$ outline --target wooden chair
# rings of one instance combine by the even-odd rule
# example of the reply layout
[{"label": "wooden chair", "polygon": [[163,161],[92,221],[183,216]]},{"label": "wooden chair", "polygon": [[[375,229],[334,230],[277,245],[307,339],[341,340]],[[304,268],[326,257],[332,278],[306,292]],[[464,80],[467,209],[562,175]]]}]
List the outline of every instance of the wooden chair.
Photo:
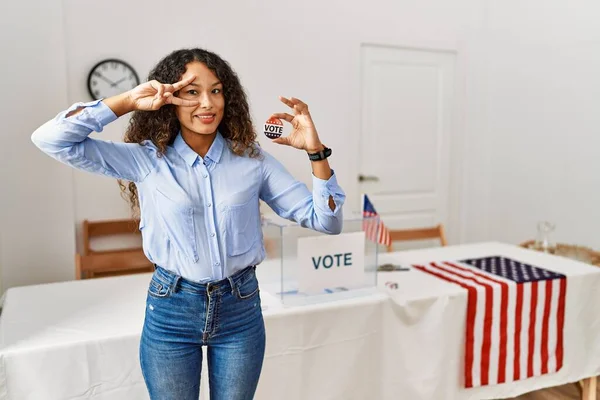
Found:
[{"label": "wooden chair", "polygon": [[[441,224],[434,227],[414,229],[396,230],[390,230],[390,234],[391,242],[398,241],[410,241],[432,239],[439,239],[442,246],[446,246],[447,242],[443,225]],[[386,247],[388,252],[392,252],[393,248],[392,244]]]},{"label": "wooden chair", "polygon": [[82,254],[75,254],[76,270],[76,279],[84,279],[147,272],[152,272],[154,268],[153,264],[146,258],[141,247],[105,250],[94,250],[91,246],[91,242],[93,238],[129,235],[133,235],[137,236],[141,235],[139,228],[139,220],[131,219],[125,219],[121,220],[97,221],[83,220],[82,229],[83,245]]},{"label": "wooden chair", "polygon": [[581,400],[597,400],[597,377],[591,377],[578,381],[581,389]]}]

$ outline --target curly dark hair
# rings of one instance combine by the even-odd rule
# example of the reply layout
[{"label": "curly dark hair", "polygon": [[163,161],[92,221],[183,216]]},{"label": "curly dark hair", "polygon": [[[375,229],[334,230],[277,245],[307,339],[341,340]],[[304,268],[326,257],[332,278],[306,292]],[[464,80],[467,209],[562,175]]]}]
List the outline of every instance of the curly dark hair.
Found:
[{"label": "curly dark hair", "polygon": [[[213,71],[222,84],[225,103],[223,118],[218,127],[219,132],[225,138],[231,151],[240,156],[258,157],[260,153],[258,146],[256,133],[253,127],[246,95],[237,75],[228,63],[215,53],[202,49],[194,48],[177,50],[163,58],[149,74],[148,81],[155,80],[161,83],[173,84],[180,80],[186,69],[187,64],[196,61],[201,62]],[[165,154],[168,145],[173,143],[180,130],[180,124],[175,112],[175,105],[168,104],[155,111],[135,111],[130,120],[123,140],[128,143],[141,143],[146,140],[150,140],[157,147],[159,157]],[[134,214],[139,213],[139,200],[135,183],[119,181],[122,194],[129,202]]]}]

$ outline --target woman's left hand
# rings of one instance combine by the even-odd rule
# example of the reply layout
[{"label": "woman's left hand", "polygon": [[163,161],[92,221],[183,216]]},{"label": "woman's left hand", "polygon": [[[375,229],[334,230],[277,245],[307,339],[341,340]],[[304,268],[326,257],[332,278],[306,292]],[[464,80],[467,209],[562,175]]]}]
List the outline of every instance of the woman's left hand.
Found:
[{"label": "woman's left hand", "polygon": [[293,97],[289,99],[280,96],[282,102],[294,110],[294,116],[287,113],[276,113],[271,116],[277,118],[287,121],[292,125],[293,129],[291,133],[283,138],[283,136],[273,140],[273,142],[289,146],[312,153],[323,150],[323,146],[320,140],[306,104],[300,100]]}]

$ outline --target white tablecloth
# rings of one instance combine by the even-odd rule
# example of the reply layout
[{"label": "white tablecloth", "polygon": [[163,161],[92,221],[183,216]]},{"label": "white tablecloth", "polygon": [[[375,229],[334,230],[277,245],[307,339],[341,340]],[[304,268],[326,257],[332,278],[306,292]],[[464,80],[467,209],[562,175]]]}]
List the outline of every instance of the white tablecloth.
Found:
[{"label": "white tablecloth", "polygon": [[[559,373],[513,383],[466,390],[460,387],[466,302],[466,294],[461,288],[416,270],[380,274],[380,292],[351,299],[293,308],[283,308],[277,298],[261,290],[267,333],[267,347],[264,366],[256,398],[296,400],[317,399],[485,399],[509,397],[540,388],[557,385],[600,374],[600,302],[600,270],[573,261],[496,243],[487,243],[386,254],[381,256],[381,262],[391,261],[403,263],[458,259],[496,254],[515,258],[566,274],[568,278],[565,330],[565,364]],[[148,399],[138,362],[139,338],[143,321],[146,292],[150,274],[13,288],[7,291],[0,321],[0,399],[20,400],[97,399]],[[396,290],[387,290],[385,281],[396,281],[400,287]],[[258,266],[259,282],[262,273],[273,266]]]},{"label": "white tablecloth", "polygon": [[512,397],[541,388],[554,386],[576,381],[583,378],[600,375],[600,269],[564,258],[536,252],[515,246],[496,243],[478,244],[402,252],[389,255],[390,260],[407,265],[438,261],[460,260],[475,257],[498,255],[504,256],[567,275],[567,288],[564,333],[564,364],[562,369],[557,373],[510,383],[463,390],[460,386],[460,378],[463,373],[463,354],[467,295],[464,289],[417,270],[380,274],[380,286],[387,281],[398,281],[399,289],[387,291],[393,300],[389,307],[384,307],[384,342],[382,399],[392,399],[400,394],[407,399],[426,399],[463,400],[498,399]]},{"label": "white tablecloth", "polygon": [[[146,293],[151,274],[68,282],[15,288],[7,291],[0,321],[0,400],[64,400],[68,399],[123,400],[148,399],[138,360],[139,340],[143,323]],[[382,304],[389,298],[374,288],[370,293],[359,298],[289,309],[283,308],[278,298],[261,290],[267,335],[267,346],[263,371],[256,398],[293,400],[327,398],[362,399],[371,398],[379,382],[368,381],[377,377],[374,373],[379,366]],[[201,399],[208,399],[206,367],[204,363]],[[266,264],[258,275],[277,266]]]}]

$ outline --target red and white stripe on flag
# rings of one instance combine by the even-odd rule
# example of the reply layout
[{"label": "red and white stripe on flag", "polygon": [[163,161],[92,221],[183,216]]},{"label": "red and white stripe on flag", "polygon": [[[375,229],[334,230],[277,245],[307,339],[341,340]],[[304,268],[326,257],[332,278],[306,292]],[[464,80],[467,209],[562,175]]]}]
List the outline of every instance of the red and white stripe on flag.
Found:
[{"label": "red and white stripe on flag", "polygon": [[563,366],[563,335],[566,288],[566,277],[541,280],[517,281],[483,271],[470,265],[458,262],[434,262],[424,265],[414,265],[417,269],[466,288],[468,294],[466,318],[464,369],[464,387],[469,388],[515,381],[558,371]]},{"label": "red and white stripe on flag", "polygon": [[390,235],[389,230],[379,218],[375,218],[379,215],[378,214],[365,211],[363,213],[363,229],[367,238],[372,241],[383,245],[388,246],[391,244],[391,239]]}]

